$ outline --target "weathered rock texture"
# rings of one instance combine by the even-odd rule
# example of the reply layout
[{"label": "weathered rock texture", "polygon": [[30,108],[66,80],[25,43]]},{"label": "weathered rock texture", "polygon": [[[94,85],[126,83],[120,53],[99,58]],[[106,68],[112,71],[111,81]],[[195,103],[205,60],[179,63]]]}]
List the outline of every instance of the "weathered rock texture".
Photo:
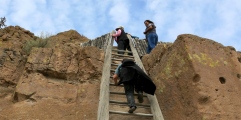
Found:
[{"label": "weathered rock texture", "polygon": [[165,119],[170,120],[211,120],[215,119],[222,120],[236,120],[241,119],[241,115],[239,114],[241,111],[241,81],[240,77],[241,71],[240,52],[236,52],[234,48],[230,47],[226,47],[214,41],[196,36],[187,34],[179,35],[173,45],[159,45],[149,55],[145,55],[142,60],[148,73],[157,85],[157,89],[156,94]]},{"label": "weathered rock texture", "polygon": [[14,87],[18,81],[21,75],[24,68],[25,60],[26,59],[23,55],[22,52],[22,48],[25,42],[28,40],[36,38],[33,33],[18,26],[10,26],[3,29],[0,29],[0,72],[1,70],[0,79],[0,86],[9,87]]},{"label": "weathered rock texture", "polygon": [[[99,86],[101,77],[104,55],[103,51],[93,47],[80,48],[79,43],[88,41],[88,39],[73,30],[60,33],[55,36],[50,37],[45,47],[41,48],[33,47],[29,56],[24,55],[22,48],[25,42],[32,39],[38,39],[34,35],[19,27],[9,27],[4,30],[12,29],[10,31],[1,36],[11,33],[13,38],[11,39],[7,37],[0,38],[1,46],[3,49],[1,52],[1,74],[0,80],[2,81],[0,85],[0,119],[42,119],[58,119],[62,120],[73,119],[84,119],[95,120],[97,116],[98,101],[99,95]],[[26,36],[23,38],[15,39],[12,32],[12,31],[16,30],[21,36]],[[14,40],[18,42],[19,46],[14,46]],[[6,47],[11,47],[10,52],[5,50]],[[12,84],[11,88],[7,83]],[[18,74],[15,73],[19,70]]]},{"label": "weathered rock texture", "polygon": [[[23,52],[23,47],[28,40],[37,40],[38,38],[33,33],[18,26],[10,26],[0,30],[0,120],[7,120],[74,120],[78,119],[83,120],[96,120],[99,98],[100,82],[104,57],[104,51],[93,47],[89,47],[81,48],[79,43],[89,41],[86,37],[73,30],[66,31],[50,37],[46,45],[42,48],[34,47],[28,55]],[[145,55],[142,59],[147,72],[157,85],[157,89],[156,94],[165,119],[168,120],[211,120],[215,119],[222,120],[236,120],[241,119],[241,102],[241,80],[240,76],[241,72],[241,52],[236,52],[233,47],[226,47],[214,41],[187,34],[178,36],[177,40],[173,43],[158,45],[149,55]],[[124,116],[119,116],[112,119],[122,119]]]}]

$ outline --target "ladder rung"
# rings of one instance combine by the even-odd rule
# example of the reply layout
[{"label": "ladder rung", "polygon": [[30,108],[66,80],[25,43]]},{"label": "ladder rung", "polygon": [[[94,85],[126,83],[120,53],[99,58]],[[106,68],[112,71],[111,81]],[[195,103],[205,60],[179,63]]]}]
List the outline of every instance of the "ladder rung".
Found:
[{"label": "ladder rung", "polygon": [[133,52],[127,51],[122,50],[112,49],[112,51],[123,52],[127,53],[131,53]]},{"label": "ladder rung", "polygon": [[[116,86],[114,83],[110,83],[110,86]],[[125,86],[123,85],[119,85],[117,86],[123,87]]]},{"label": "ladder rung", "polygon": [[110,59],[117,61],[122,61],[124,59],[120,59],[112,58]]},{"label": "ladder rung", "polygon": [[134,57],[134,56],[127,55],[119,54],[112,53],[112,55],[120,56],[125,57],[135,58]]},{"label": "ladder rung", "polygon": [[153,117],[153,115],[151,114],[137,113],[131,113],[119,111],[114,111],[110,110],[109,113],[117,114],[130,115],[140,116],[147,117]]},{"label": "ladder rung", "polygon": [[[129,104],[126,102],[118,101],[112,100],[108,101],[111,103],[122,104]],[[137,106],[150,107],[150,104],[144,104],[136,103]]]},{"label": "ladder rung", "polygon": [[[121,92],[110,92],[110,94],[116,94],[121,95],[125,95],[125,93]],[[139,94],[134,93],[134,96],[137,96]],[[145,95],[143,95],[143,97],[148,97]]]},{"label": "ladder rung", "polygon": [[[123,104],[115,103],[108,103],[111,105],[126,106],[127,106],[127,103]],[[141,106],[136,104],[137,107],[139,108],[150,109],[150,106]]]},{"label": "ladder rung", "polygon": [[117,64],[111,63],[112,66],[118,66],[120,64]]}]

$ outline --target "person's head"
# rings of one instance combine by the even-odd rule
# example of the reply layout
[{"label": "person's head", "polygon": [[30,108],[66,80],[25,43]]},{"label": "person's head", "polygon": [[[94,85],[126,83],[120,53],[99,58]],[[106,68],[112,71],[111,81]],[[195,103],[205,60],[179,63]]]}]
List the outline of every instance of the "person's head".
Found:
[{"label": "person's head", "polygon": [[120,29],[124,30],[124,27],[122,26],[120,26],[116,28],[116,31]]},{"label": "person's head", "polygon": [[144,22],[145,26],[146,26],[151,23],[154,24],[153,22],[149,20],[145,20]]}]

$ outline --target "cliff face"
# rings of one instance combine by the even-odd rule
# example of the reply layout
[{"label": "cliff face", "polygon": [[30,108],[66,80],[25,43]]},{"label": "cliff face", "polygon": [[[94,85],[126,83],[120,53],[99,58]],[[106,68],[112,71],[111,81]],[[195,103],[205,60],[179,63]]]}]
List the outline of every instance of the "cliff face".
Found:
[{"label": "cliff face", "polygon": [[[99,98],[99,91],[104,55],[104,51],[98,49],[94,47],[86,47],[82,48],[78,45],[89,40],[73,30],[66,31],[50,37],[47,43],[44,47],[33,47],[28,55],[23,50],[24,45],[30,40],[37,40],[38,38],[33,33],[18,26],[11,26],[0,30],[0,120],[17,119],[59,119],[64,120],[81,119],[96,120]],[[223,120],[232,119],[241,119],[241,115],[237,114],[241,112],[241,92],[241,53],[235,51],[234,47],[226,47],[212,40],[199,37],[194,35],[185,34],[179,35],[174,43],[164,43],[157,46],[150,54],[143,56],[142,61],[146,70],[157,86],[156,94],[161,109],[165,119],[172,120],[182,119],[189,120],[209,120],[218,119]]]},{"label": "cliff face", "polygon": [[17,83],[21,75],[23,70],[24,70],[25,58],[22,53],[22,49],[23,45],[27,40],[36,38],[35,37],[34,34],[29,31],[22,28],[18,26],[12,27],[14,26],[11,26],[4,29],[0,29],[0,72],[1,70],[0,78],[0,82],[1,86],[10,87],[8,86],[14,87]]},{"label": "cliff face", "polygon": [[179,35],[173,44],[161,44],[154,49],[151,54],[144,56],[142,60],[147,71],[158,87],[156,93],[165,119],[176,120],[176,119],[195,120],[211,120],[216,119],[223,120],[232,119],[230,120],[241,119],[241,114],[237,114],[241,112],[241,92],[241,69],[240,52],[236,52],[233,47],[226,47],[214,41],[196,36],[187,34]]},{"label": "cliff face", "polygon": [[[0,119],[76,119],[83,118],[96,119],[97,111],[91,110],[98,108],[99,88],[102,70],[103,60],[104,55],[102,51],[94,47],[90,47],[80,48],[79,43],[88,41],[88,39],[73,30],[63,32],[49,38],[47,45],[43,48],[33,47],[29,55],[24,54],[23,49],[24,44],[29,40],[35,40],[38,38],[20,27],[13,27],[11,26],[1,31],[5,32],[0,39],[1,41],[1,73],[2,73],[0,78],[1,82],[0,87],[1,95],[0,102],[1,106],[0,113]],[[19,33],[17,37],[13,35]],[[3,37],[7,35],[12,37]],[[17,46],[13,45],[18,42]],[[22,38],[18,36],[24,36]]]}]

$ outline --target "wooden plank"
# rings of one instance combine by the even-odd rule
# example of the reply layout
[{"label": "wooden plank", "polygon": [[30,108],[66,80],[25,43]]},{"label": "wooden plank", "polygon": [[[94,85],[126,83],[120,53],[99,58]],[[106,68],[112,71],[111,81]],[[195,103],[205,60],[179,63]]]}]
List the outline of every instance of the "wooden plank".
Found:
[{"label": "wooden plank", "polygon": [[[110,92],[110,94],[116,94],[121,95],[125,95],[125,93],[123,92]],[[139,94],[134,93],[134,96],[137,96]],[[144,94],[143,97],[147,97],[148,96]]]},{"label": "wooden plank", "polygon": [[146,117],[153,117],[153,115],[151,114],[135,113],[131,113],[120,111],[109,111],[110,113],[115,114],[129,115],[141,116]]},{"label": "wooden plank", "polygon": [[[113,83],[110,83],[110,86],[117,86]],[[118,87],[124,87],[124,85],[118,85]]]},{"label": "wooden plank", "polygon": [[111,58],[111,60],[120,61],[124,60],[123,59]]},{"label": "wooden plank", "polygon": [[127,53],[131,53],[133,52],[121,50],[112,49],[112,51],[123,52]]},{"label": "wooden plank", "polygon": [[124,57],[128,57],[133,58],[135,57],[128,55],[118,54],[112,53],[112,55]]},{"label": "wooden plank", "polygon": [[[161,110],[159,106],[159,104],[157,100],[155,95],[148,95],[147,93],[147,96],[150,102],[151,106],[151,110],[153,115],[153,119],[156,120],[164,120]],[[146,72],[143,65],[141,60],[138,54],[136,49],[134,47],[131,41],[130,44],[131,50],[135,59],[135,61],[144,72],[146,73]],[[132,40],[132,37],[129,35],[127,35],[130,41]]]},{"label": "wooden plank", "polygon": [[[127,104],[123,104],[113,103],[108,103],[111,105],[123,106],[127,106]],[[138,108],[150,109],[150,105],[149,107],[143,106],[139,106],[137,105]]]},{"label": "wooden plank", "polygon": [[99,101],[98,110],[97,120],[108,120],[109,118],[109,85],[110,71],[109,73],[111,66],[111,51],[113,43],[113,40],[111,36],[110,35],[111,34],[106,34],[109,35],[109,39],[107,42],[108,42],[107,48],[105,53],[105,57],[102,73],[102,75],[100,89]]},{"label": "wooden plank", "polygon": [[112,66],[118,66],[120,64],[117,64],[111,63]]},{"label": "wooden plank", "polygon": [[115,72],[115,69],[112,69],[109,71],[114,72]]},{"label": "wooden plank", "polygon": [[[108,101],[111,103],[122,104],[127,105],[129,103],[125,102],[112,100]],[[147,104],[135,103],[138,107],[140,106],[148,108],[150,108],[150,104]]]}]

